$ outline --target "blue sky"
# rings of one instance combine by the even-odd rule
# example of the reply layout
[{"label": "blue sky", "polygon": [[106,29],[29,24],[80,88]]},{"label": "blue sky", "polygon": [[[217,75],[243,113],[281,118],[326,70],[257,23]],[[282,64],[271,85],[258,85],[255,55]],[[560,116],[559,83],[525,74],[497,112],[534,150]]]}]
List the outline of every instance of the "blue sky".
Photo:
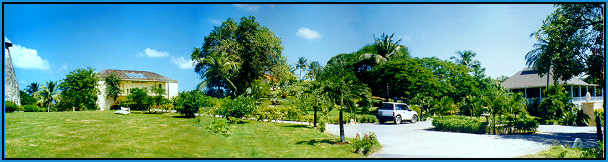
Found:
[{"label": "blue sky", "polygon": [[260,24],[269,28],[282,40],[283,52],[290,64],[294,64],[298,57],[304,57],[324,63],[335,54],[357,51],[362,46],[373,43],[373,36],[383,32],[396,34],[408,48],[413,57],[437,57],[446,60],[460,50],[474,50],[489,76],[496,77],[503,75],[508,76],[523,68],[525,63],[524,56],[535,41],[528,35],[537,30],[546,16],[552,12],[554,6],[539,4],[513,5],[483,5],[461,4],[444,5],[430,4],[372,5],[368,4],[330,5],[258,4],[254,5],[208,4],[179,4],[174,5],[134,4],[127,5],[111,4],[102,5],[62,4],[41,5],[29,4],[6,4],[4,10],[4,26],[5,38],[16,44],[11,50],[20,89],[24,89],[31,82],[45,82],[49,80],[62,80],[69,71],[79,68],[90,66],[99,71],[106,69],[141,70],[155,72],[179,81],[179,90],[190,90],[201,81],[191,67],[189,55],[193,48],[202,46],[204,36],[208,34],[214,26],[229,18],[238,19],[243,16],[255,16]]}]

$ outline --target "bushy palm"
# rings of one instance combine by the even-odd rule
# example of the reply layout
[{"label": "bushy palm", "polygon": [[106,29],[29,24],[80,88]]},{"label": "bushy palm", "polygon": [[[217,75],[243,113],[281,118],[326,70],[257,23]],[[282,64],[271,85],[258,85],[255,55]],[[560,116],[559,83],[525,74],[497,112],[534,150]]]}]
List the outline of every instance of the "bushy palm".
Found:
[{"label": "bushy palm", "polygon": [[33,96],[35,93],[39,91],[40,85],[36,82],[34,82],[32,83],[26,87],[26,92],[27,92],[31,95]]},{"label": "bushy palm", "polygon": [[200,57],[202,56],[201,50],[199,48],[195,48],[191,55],[193,60],[197,62],[195,69],[195,71],[200,72],[204,72],[202,76],[204,80],[205,84],[203,85],[211,86],[218,90],[223,88],[226,83],[231,87],[230,91],[234,97],[237,92],[237,87],[232,81],[235,76],[240,69],[239,57],[235,54],[228,53],[232,50],[226,48],[232,47],[227,41],[225,46],[218,46],[215,51],[204,57]]},{"label": "bushy palm", "polygon": [[40,99],[41,106],[46,106],[47,108],[47,112],[50,112],[50,106],[55,100],[56,97],[57,99],[57,94],[56,90],[57,90],[56,82],[52,81],[48,81],[46,86],[42,86],[42,90],[38,91],[36,96]]},{"label": "bushy palm", "polygon": [[380,36],[381,37],[375,38],[374,48],[375,46],[376,53],[365,53],[360,56],[360,60],[366,60],[370,61],[375,64],[379,64],[380,63],[385,62],[391,57],[398,53],[401,47],[399,44],[401,40],[402,39],[395,40],[394,38],[395,34],[388,35],[384,33]]}]

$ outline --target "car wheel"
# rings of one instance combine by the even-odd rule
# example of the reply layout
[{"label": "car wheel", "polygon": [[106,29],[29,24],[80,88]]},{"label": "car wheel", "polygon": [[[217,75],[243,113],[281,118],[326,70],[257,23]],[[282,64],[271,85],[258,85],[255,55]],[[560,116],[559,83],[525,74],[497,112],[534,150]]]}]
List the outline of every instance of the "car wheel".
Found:
[{"label": "car wheel", "polygon": [[382,124],[386,121],[381,120],[378,120],[379,124]]},{"label": "car wheel", "polygon": [[417,115],[413,115],[411,121],[411,123],[413,123],[417,122]]},{"label": "car wheel", "polygon": [[395,124],[399,125],[400,123],[401,125],[402,120],[401,116],[396,116],[395,119]]}]

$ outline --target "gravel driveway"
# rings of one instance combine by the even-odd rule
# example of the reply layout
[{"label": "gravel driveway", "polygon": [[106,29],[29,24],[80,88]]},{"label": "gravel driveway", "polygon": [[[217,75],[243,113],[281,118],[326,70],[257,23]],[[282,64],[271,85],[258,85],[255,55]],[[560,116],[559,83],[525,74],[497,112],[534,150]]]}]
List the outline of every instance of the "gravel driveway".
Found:
[{"label": "gravel driveway", "polygon": [[[370,157],[381,158],[506,158],[517,157],[529,154],[533,154],[543,150],[549,149],[552,144],[556,141],[567,146],[571,145],[575,138],[582,138],[587,146],[591,146],[595,145],[595,127],[581,127],[542,125],[537,129],[538,134],[528,135],[491,135],[447,132],[443,132],[432,130],[432,125],[429,121],[398,125],[392,124],[372,124],[370,123],[345,125],[345,133],[347,137],[354,137],[356,133],[374,132],[378,137],[379,141],[384,147]],[[332,134],[339,135],[339,126],[331,124],[327,126],[327,131]]]}]

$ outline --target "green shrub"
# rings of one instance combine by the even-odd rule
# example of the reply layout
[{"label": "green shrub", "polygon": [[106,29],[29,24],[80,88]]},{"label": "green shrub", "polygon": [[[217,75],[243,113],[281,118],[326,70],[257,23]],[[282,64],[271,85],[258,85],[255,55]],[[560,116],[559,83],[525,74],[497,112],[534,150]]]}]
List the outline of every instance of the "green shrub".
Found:
[{"label": "green shrub", "polygon": [[147,89],[145,88],[132,88],[134,89],[130,89],[130,93],[127,97],[128,103],[128,108],[129,106],[131,110],[136,110],[145,111],[149,110],[151,105],[152,105],[153,99],[149,96],[147,94]]},{"label": "green shrub", "polygon": [[471,117],[459,116],[445,116],[441,118],[433,118],[432,124],[437,130],[444,131],[471,133],[484,134],[488,125],[488,123],[484,121],[485,119]]},{"label": "green shrub", "polygon": [[25,105],[23,106],[24,112],[44,112],[47,110],[44,108],[42,108],[35,105]]},{"label": "green shrub", "polygon": [[180,92],[177,97],[174,98],[174,107],[178,113],[182,114],[187,117],[194,117],[195,115],[199,110],[199,106],[197,103],[197,98],[194,92],[183,91],[185,92]]},{"label": "green shrub", "polygon": [[361,138],[359,134],[357,134],[353,141],[352,145],[353,149],[353,152],[358,153],[360,153],[366,156],[371,152],[374,146],[379,145],[379,142],[376,135],[373,133],[367,133],[362,137]]},{"label": "green shrub", "polygon": [[538,127],[540,123],[538,121],[536,117],[531,116],[522,114],[523,115],[516,115],[518,116],[510,115],[506,115],[502,117],[501,121],[501,125],[505,125],[500,129],[506,129],[506,131],[502,131],[509,134],[520,133],[534,133]]},{"label": "green shrub", "polygon": [[605,158],[605,151],[603,143],[604,142],[598,141],[598,143],[596,147],[588,148],[583,149],[582,159],[583,158]]},{"label": "green shrub", "polygon": [[213,119],[211,123],[207,126],[207,130],[212,133],[217,134],[219,134],[225,136],[229,136],[231,135],[230,124],[229,126],[229,121],[224,118],[218,118],[212,117]]},{"label": "green shrub", "polygon": [[223,104],[219,107],[219,109],[214,110],[215,114],[225,116],[223,117],[227,117],[242,118],[251,115],[255,112],[257,108],[255,102],[255,98],[251,97],[240,96],[233,99],[226,99]]},{"label": "green shrub", "polygon": [[19,109],[19,106],[13,102],[11,101],[5,101],[5,112],[13,112]]},{"label": "green shrub", "polygon": [[561,119],[559,119],[559,123],[562,125],[571,126],[587,126],[589,122],[589,116],[586,115],[583,110],[576,107],[566,107],[564,111]]},{"label": "green shrub", "polygon": [[361,115],[357,117],[357,121],[361,123],[374,123],[378,122],[377,117],[376,117],[372,115]]}]

